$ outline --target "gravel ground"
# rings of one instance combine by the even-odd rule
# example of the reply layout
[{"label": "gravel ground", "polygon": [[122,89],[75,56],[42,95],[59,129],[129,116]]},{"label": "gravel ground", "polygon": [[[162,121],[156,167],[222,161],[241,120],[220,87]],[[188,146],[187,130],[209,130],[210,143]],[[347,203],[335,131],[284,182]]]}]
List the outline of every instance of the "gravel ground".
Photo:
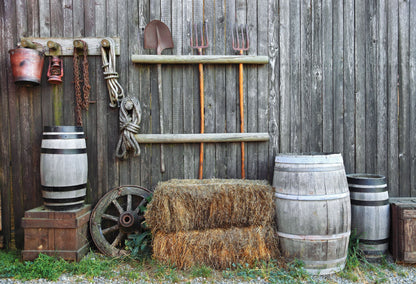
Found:
[{"label": "gravel ground", "polygon": [[[148,274],[144,271],[139,271],[127,264],[122,264],[114,272],[114,279],[108,279],[101,277],[88,278],[81,275],[68,275],[64,274],[56,281],[51,281],[44,279],[39,279],[27,281],[23,281],[14,279],[0,279],[0,284],[29,283],[85,283],[170,283],[174,282],[181,283],[189,283],[193,284],[200,283],[271,283],[266,279],[261,278],[246,280],[237,278],[229,279],[222,278],[222,273],[215,271],[213,276],[207,279],[202,277],[190,279],[185,278],[181,273],[178,273],[176,281],[160,279],[149,279]],[[367,270],[363,272],[359,272],[357,281],[353,281],[334,274],[322,276],[313,276],[307,280],[293,283],[341,283],[345,284],[352,283],[416,283],[416,265],[406,265],[394,264],[392,257],[387,258],[390,269],[386,268],[386,265],[382,266],[375,264],[377,272]],[[132,278],[126,278],[126,271],[134,272],[136,276]]]}]

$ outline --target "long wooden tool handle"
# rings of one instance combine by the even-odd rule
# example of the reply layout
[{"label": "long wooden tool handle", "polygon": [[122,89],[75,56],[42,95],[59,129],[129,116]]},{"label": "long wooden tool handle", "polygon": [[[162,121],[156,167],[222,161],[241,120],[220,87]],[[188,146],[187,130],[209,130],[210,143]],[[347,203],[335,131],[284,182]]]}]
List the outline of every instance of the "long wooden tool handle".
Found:
[{"label": "long wooden tool handle", "polygon": [[[199,77],[200,83],[200,119],[200,133],[204,133],[204,82],[203,65],[201,62],[199,65],[199,69],[200,79]],[[203,179],[203,170],[204,150],[204,144],[200,142],[200,149],[199,170],[199,179]]]},{"label": "long wooden tool handle", "polygon": [[[158,84],[158,93],[159,105],[160,111],[159,109],[160,129],[160,133],[162,134],[164,133],[163,124],[163,104],[162,85],[162,75],[161,64],[157,64]],[[161,144],[160,147],[160,170],[163,174],[165,172],[164,155],[164,151],[163,144]]]},{"label": "long wooden tool handle", "polygon": [[[239,65],[239,92],[240,112],[240,132],[244,134],[244,103],[243,78],[243,65],[241,62]],[[244,142],[241,142],[241,178],[245,180],[245,151]]]}]

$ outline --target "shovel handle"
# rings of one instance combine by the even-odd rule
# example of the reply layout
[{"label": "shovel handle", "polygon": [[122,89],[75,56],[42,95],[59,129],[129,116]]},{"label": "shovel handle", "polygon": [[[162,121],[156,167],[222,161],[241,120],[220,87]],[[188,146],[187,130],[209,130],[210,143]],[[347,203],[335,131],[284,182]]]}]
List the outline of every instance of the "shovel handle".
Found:
[{"label": "shovel handle", "polygon": [[[161,64],[157,64],[158,88],[159,109],[160,133],[162,134],[164,133],[163,124],[163,102],[162,83],[162,75]],[[165,172],[164,153],[164,148],[162,143],[160,146],[160,170],[163,174]]]}]

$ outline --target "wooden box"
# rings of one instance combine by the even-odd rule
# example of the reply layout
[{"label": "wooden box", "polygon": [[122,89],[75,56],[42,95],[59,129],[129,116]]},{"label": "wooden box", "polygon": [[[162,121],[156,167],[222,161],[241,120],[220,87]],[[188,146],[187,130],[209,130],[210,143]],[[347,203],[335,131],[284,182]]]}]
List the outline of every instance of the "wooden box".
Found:
[{"label": "wooden box", "polygon": [[393,258],[397,261],[401,261],[407,263],[416,263],[416,198],[390,198],[391,210],[391,251]]},{"label": "wooden box", "polygon": [[24,218],[22,218],[22,226],[24,229],[24,249],[22,253],[23,260],[33,260],[38,257],[39,253],[60,257],[66,260],[79,261],[89,251],[88,230],[88,223],[91,211],[91,205],[84,205],[79,209],[67,211],[55,211],[48,209],[43,206],[32,209],[25,212]]}]

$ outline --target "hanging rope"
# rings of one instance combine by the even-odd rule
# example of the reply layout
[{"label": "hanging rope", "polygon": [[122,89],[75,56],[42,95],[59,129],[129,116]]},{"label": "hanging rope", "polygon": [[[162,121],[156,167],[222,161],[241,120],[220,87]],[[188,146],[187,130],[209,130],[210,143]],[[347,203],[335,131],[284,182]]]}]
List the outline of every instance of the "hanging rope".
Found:
[{"label": "hanging rope", "polygon": [[120,107],[119,116],[119,124],[121,132],[117,146],[116,151],[116,155],[118,158],[125,159],[128,157],[128,152],[133,151],[135,156],[140,156],[140,148],[138,143],[134,135],[139,133],[140,128],[139,126],[141,119],[141,108],[138,100],[134,98],[128,96],[122,100]]},{"label": "hanging rope", "polygon": [[[88,110],[89,104],[89,96],[91,87],[89,83],[89,67],[87,58],[88,52],[88,47],[86,43],[82,41],[83,43],[83,59],[82,63],[83,75],[83,80],[80,77],[80,71],[81,67],[78,53],[78,49],[74,46],[74,56],[73,60],[74,78],[76,105],[75,112],[77,125],[82,127],[83,123],[82,118],[82,114],[81,109]],[[81,93],[81,83],[83,82],[83,87]]]},{"label": "hanging rope", "polygon": [[115,41],[111,38],[105,38],[109,43],[108,53],[107,49],[101,46],[101,52],[103,65],[102,65],[104,77],[107,83],[107,87],[109,91],[110,102],[109,106],[114,108],[119,106],[121,102],[124,97],[124,91],[122,87],[117,80],[120,77],[116,71]]}]

